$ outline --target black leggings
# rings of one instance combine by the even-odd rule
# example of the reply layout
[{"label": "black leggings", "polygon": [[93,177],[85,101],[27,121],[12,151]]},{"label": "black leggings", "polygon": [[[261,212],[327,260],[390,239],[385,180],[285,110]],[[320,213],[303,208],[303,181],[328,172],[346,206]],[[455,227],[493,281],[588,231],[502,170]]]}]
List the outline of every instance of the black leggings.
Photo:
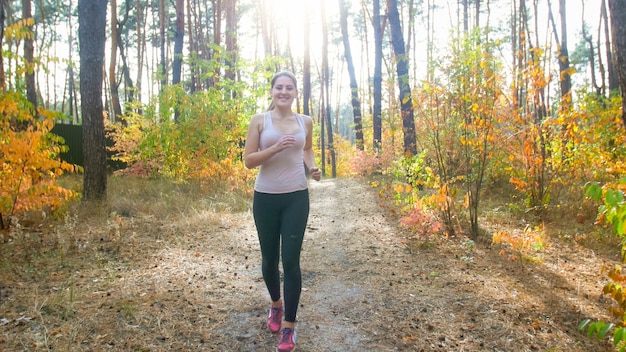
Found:
[{"label": "black leggings", "polygon": [[280,299],[280,283],[279,260],[282,246],[282,258],[284,277],[284,289],[285,321],[290,322],[295,322],[302,284],[300,265],[300,255],[309,212],[309,196],[308,189],[284,194],[271,194],[254,192],[253,212],[262,254],[262,269],[263,277],[271,298],[275,302]]}]

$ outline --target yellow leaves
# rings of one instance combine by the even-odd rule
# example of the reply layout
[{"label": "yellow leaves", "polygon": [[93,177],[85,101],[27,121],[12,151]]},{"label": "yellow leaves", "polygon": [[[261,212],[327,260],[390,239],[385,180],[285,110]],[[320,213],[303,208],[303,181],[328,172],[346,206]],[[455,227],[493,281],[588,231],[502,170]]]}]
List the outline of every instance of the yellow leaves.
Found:
[{"label": "yellow leaves", "polygon": [[408,184],[396,183],[394,186],[394,190],[397,194],[406,193],[411,193],[412,189],[413,189],[412,185]]},{"label": "yellow leaves", "polygon": [[5,39],[10,40],[33,39],[34,35],[31,29],[35,22],[34,18],[30,17],[32,18],[23,19],[16,22],[10,25],[5,28],[4,37]]},{"label": "yellow leaves", "polygon": [[[522,254],[531,250],[542,250],[545,246],[542,235],[544,231],[543,226],[538,226],[534,228],[529,226],[523,231],[514,231],[511,233],[504,231],[497,231],[492,234],[492,244],[503,245],[510,246],[512,253],[510,257],[513,260],[518,257],[514,253]],[[500,250],[500,255],[504,255],[508,252],[504,248]]]},{"label": "yellow leaves", "polygon": [[74,192],[65,189],[55,184],[55,179],[66,171],[71,171],[75,170],[74,166],[63,162],[58,159],[58,142],[49,132],[54,123],[52,114],[40,110],[41,119],[34,119],[30,113],[24,98],[16,93],[5,93],[0,96],[0,111],[5,112],[0,114],[0,154],[3,158],[2,168],[0,172],[0,177],[3,181],[0,185],[0,212],[16,215],[23,212],[48,206],[54,209],[59,207],[67,200],[77,196]]}]

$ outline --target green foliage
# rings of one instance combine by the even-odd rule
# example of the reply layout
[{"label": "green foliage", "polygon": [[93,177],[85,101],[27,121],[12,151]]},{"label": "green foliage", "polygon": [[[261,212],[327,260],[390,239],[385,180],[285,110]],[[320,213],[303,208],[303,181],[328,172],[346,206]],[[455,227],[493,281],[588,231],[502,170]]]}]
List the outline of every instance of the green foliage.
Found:
[{"label": "green foliage", "polygon": [[432,182],[432,170],[426,164],[427,160],[426,157],[429,151],[425,150],[414,156],[403,157],[394,162],[393,166],[390,168],[390,172],[396,179],[401,180],[413,186],[413,187],[422,188],[430,182]]},{"label": "green foliage", "polygon": [[590,339],[595,336],[599,339],[603,339],[607,334],[615,325],[611,323],[607,323],[600,321],[595,322],[591,322],[588,318],[579,324],[579,330],[583,330],[587,327],[587,335]]},{"label": "green foliage", "polygon": [[462,40],[461,46],[453,46],[454,55],[442,64],[443,76],[441,83],[433,82],[424,83],[415,99],[421,122],[418,135],[426,137],[422,144],[427,146],[429,152],[426,159],[433,165],[434,180],[444,192],[435,202],[442,212],[442,216],[449,232],[453,232],[458,214],[454,214],[454,195],[460,186],[465,189],[465,207],[469,209],[471,232],[474,237],[478,235],[478,210],[482,188],[492,158],[498,135],[500,121],[505,120],[510,111],[507,102],[503,97],[504,78],[500,75],[501,65],[493,54],[499,44],[495,42],[479,40],[481,33],[478,31]]},{"label": "green foliage", "polygon": [[[614,233],[620,237],[622,246],[622,259],[626,261],[626,203],[623,189],[626,187],[626,178],[622,178],[618,184],[601,186],[598,182],[592,182],[588,184],[585,191],[585,195],[595,201],[603,203],[599,206],[599,211],[598,222],[612,225]],[[626,350],[626,293],[623,288],[626,281],[626,276],[622,274],[623,270],[620,265],[615,265],[607,270],[606,270],[609,281],[603,288],[603,294],[613,299],[616,305],[610,308],[610,314],[619,320],[619,327],[614,330],[614,344],[620,352]],[[600,340],[606,335],[609,329],[613,328],[614,324],[601,321],[590,323],[590,320],[585,320],[580,324],[579,329],[587,329],[587,335],[590,337],[596,335]]]},{"label": "green foliage", "polygon": [[[166,87],[155,102],[141,109],[146,115],[130,113],[123,118],[123,123],[111,124],[109,134],[115,141],[116,158],[132,165],[124,172],[151,177],[166,177],[180,182],[193,181],[207,187],[230,187],[237,188],[250,182],[252,173],[244,169],[242,162],[243,146],[248,121],[254,111],[256,96],[245,96],[246,87],[239,83],[230,85],[225,81],[221,81],[219,87],[189,95],[179,86]],[[230,94],[239,97],[234,100]]]}]

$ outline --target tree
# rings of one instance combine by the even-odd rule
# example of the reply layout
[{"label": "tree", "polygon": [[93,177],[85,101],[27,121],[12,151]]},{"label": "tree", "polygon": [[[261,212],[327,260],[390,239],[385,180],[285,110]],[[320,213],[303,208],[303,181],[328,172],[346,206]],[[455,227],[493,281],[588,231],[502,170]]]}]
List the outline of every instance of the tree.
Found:
[{"label": "tree", "polygon": [[80,0],[78,9],[79,19],[79,43],[81,110],[83,125],[84,176],[83,183],[83,199],[89,201],[100,201],[106,199],[107,176],[106,151],[104,127],[104,114],[102,98],[103,86],[103,73],[107,0]]},{"label": "tree", "polygon": [[117,8],[117,0],[111,0],[111,41],[111,48],[109,68],[109,87],[111,94],[111,103],[114,119],[121,115],[121,108],[119,96],[119,85],[116,80],[117,56],[118,43],[119,35],[118,31]]},{"label": "tree", "polygon": [[553,32],[557,46],[557,51],[560,77],[559,81],[561,90],[561,102],[562,110],[565,112],[569,111],[571,107],[571,73],[567,43],[567,33],[566,10],[565,0],[559,0],[559,11],[561,23],[561,41],[559,37],[551,7],[551,1],[548,1],[549,11],[549,18],[553,28]]},{"label": "tree", "polygon": [[165,11],[165,0],[159,0],[159,22],[160,54],[161,76],[161,91],[167,84],[166,58],[165,51],[166,34],[165,29],[165,20],[166,16]]},{"label": "tree", "polygon": [[331,166],[331,174],[333,178],[336,177],[336,163],[334,145],[333,132],[331,120],[330,95],[330,76],[328,60],[328,27],[326,18],[326,14],[324,2],[321,2],[322,34],[323,39],[322,50],[322,103],[320,111],[322,123],[322,129],[321,133],[322,137],[322,171],[325,175],[325,163],[324,138],[324,126],[326,126],[326,134],[328,139],[327,143]]},{"label": "tree", "polygon": [[183,52],[182,54],[184,35],[184,0],[176,0],[176,27],[174,45],[173,75],[172,84],[176,85],[181,82],[182,68],[182,60]]},{"label": "tree", "polygon": [[397,4],[397,0],[387,0],[387,5],[388,15],[391,32],[391,39],[396,61],[396,71],[399,85],[401,110],[404,139],[404,152],[406,156],[413,156],[417,154],[417,150],[413,106],[409,81],[409,67],[408,60],[405,49],[404,41]]},{"label": "tree", "polygon": [[226,54],[225,73],[225,77],[235,82],[235,78],[237,55],[237,31],[236,0],[226,0],[225,5],[225,24],[226,28],[225,33]]},{"label": "tree", "polygon": [[622,122],[626,128],[626,0],[609,0],[608,3],[611,16],[611,27],[613,46],[613,50],[615,62],[615,66],[621,91],[622,101]]},{"label": "tree", "polygon": [[363,150],[364,146],[362,124],[361,105],[358,93],[358,86],[355,73],[354,63],[353,63],[348,31],[347,24],[347,10],[344,0],[339,0],[340,14],[340,22],[344,47],[344,54],[348,68],[348,72],[350,77],[351,101],[353,110],[353,115],[355,135],[356,145],[359,150]]},{"label": "tree", "polygon": [[[6,4],[6,0],[0,0],[0,48],[4,47],[3,46],[4,36],[5,25],[6,13],[5,8]],[[6,89],[6,80],[4,68],[4,63],[3,52],[4,51],[0,50],[0,91]]]},{"label": "tree", "polygon": [[[607,67],[608,79],[609,84],[608,87],[610,93],[619,89],[619,84],[615,70],[615,63],[612,56],[611,46],[610,25],[609,23],[606,5],[606,0],[602,0],[601,13],[604,30],[604,36],[607,44],[605,48],[606,48]],[[602,79],[604,82],[604,73]],[[601,58],[600,54],[598,58]]]},{"label": "tree", "polygon": [[[307,115],[311,114],[310,110],[311,84],[311,68],[310,45],[310,20],[308,15],[304,16],[303,33],[304,50],[303,57],[303,114]],[[310,2],[306,2],[302,10],[307,14],[309,13],[311,4]]]},{"label": "tree", "polygon": [[[34,40],[33,35],[25,36],[24,43],[24,56],[26,67],[25,77],[26,87],[26,94],[29,102],[31,103],[33,112],[37,112],[37,95],[35,81],[34,52]],[[22,0],[22,11],[23,19],[28,19],[32,21],[31,0]]]},{"label": "tree", "polygon": [[372,22],[374,31],[375,49],[373,84],[373,149],[376,151],[380,151],[382,144],[382,74],[382,28],[380,12],[380,0],[373,0],[373,14]]}]

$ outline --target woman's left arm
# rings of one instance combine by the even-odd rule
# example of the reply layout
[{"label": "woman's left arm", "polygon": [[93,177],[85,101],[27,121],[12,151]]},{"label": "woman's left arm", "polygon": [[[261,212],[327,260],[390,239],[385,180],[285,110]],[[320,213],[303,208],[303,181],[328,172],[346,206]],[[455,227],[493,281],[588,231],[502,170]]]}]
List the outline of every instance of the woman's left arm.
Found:
[{"label": "woman's left arm", "polygon": [[303,115],[305,124],[306,125],[307,133],[305,141],[305,145],[303,149],[304,154],[303,156],[305,165],[308,168],[312,178],[318,181],[321,179],[321,171],[317,168],[315,160],[314,152],[312,146],[312,131],[313,127],[312,120],[309,116]]}]

